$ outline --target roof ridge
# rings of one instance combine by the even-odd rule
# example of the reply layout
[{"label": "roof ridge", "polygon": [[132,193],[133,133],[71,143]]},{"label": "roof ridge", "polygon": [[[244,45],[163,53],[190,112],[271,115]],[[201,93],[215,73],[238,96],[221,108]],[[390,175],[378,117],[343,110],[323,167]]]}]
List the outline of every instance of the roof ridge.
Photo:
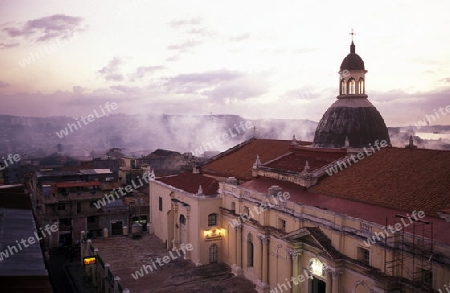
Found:
[{"label": "roof ridge", "polygon": [[222,152],[217,155],[212,157],[204,162],[203,163],[202,165],[205,165],[211,162],[212,161],[229,154],[243,146],[255,140],[261,140],[254,137],[251,138],[240,143],[231,148],[227,149],[226,151]]}]

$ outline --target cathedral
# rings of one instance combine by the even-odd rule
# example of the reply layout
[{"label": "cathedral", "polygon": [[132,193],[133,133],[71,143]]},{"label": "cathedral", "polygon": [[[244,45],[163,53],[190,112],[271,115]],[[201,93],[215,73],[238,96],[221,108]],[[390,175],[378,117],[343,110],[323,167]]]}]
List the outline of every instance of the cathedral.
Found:
[{"label": "cathedral", "polygon": [[250,139],[210,159],[200,169],[174,176],[156,178],[150,182],[150,231],[167,243],[167,249],[174,250],[187,243],[192,244],[193,249],[184,256],[198,266],[218,262],[227,264],[235,275],[252,281],[257,292],[277,293],[292,292],[325,293],[444,292],[450,278],[450,197],[450,164],[450,152],[446,151],[391,147],[388,131],[382,116],[369,100],[366,91],[366,71],[363,59],[357,54],[352,40],[349,53],[343,60],[340,67],[337,99],[324,114],[317,127],[313,142],[293,140]]}]

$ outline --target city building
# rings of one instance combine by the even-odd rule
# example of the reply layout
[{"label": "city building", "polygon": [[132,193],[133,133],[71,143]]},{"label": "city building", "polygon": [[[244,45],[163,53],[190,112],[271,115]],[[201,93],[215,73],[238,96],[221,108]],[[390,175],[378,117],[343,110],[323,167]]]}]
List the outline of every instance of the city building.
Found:
[{"label": "city building", "polygon": [[193,157],[191,153],[186,153],[182,154],[178,152],[167,150],[162,149],[158,149],[143,158],[143,162],[149,164],[154,171],[157,176],[177,174],[184,170],[192,170],[193,164]]},{"label": "city building", "polygon": [[47,247],[56,247],[74,244],[80,240],[81,231],[85,231],[89,238],[99,237],[103,235],[123,235],[124,227],[129,227],[134,222],[140,222],[144,224],[143,230],[147,230],[148,208],[148,201],[143,199],[149,192],[142,192],[148,185],[144,179],[129,182],[131,183],[121,186],[117,179],[117,175],[108,169],[83,169],[76,171],[37,171],[34,176],[30,176],[27,181],[27,187],[32,193],[32,203],[39,226],[56,223],[58,227],[58,231],[48,238]]},{"label": "city building", "polygon": [[3,292],[53,292],[49,275],[46,266],[44,254],[44,245],[46,237],[51,237],[52,230],[45,231],[45,226],[38,230],[33,213],[29,194],[26,193],[23,185],[5,185],[0,187],[0,283]]}]

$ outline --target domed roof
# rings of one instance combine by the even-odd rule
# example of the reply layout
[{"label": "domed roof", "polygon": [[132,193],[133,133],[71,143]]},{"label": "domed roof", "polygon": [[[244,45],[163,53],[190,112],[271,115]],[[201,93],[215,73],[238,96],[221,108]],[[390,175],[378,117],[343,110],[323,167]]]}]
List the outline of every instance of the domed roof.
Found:
[{"label": "domed roof", "polygon": [[340,70],[365,70],[364,63],[362,59],[359,55],[355,53],[355,46],[353,42],[353,40],[350,46],[350,52],[343,60],[340,67]]},{"label": "domed roof", "polygon": [[346,137],[348,138],[350,147],[355,148],[360,148],[367,147],[374,144],[376,140],[385,140],[390,145],[390,140],[387,127],[381,115],[375,107],[365,98],[359,99],[339,99],[326,111],[316,129],[313,145],[317,147],[340,148],[344,146]]}]

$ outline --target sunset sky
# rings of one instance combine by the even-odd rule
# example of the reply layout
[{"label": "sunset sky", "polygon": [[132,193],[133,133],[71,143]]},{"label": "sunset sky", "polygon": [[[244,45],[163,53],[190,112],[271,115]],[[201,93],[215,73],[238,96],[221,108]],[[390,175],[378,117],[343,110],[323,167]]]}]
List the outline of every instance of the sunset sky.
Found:
[{"label": "sunset sky", "polygon": [[[84,116],[108,102],[117,102],[117,113],[134,114],[234,114],[249,118],[301,118],[319,121],[325,111],[335,100],[338,93],[338,72],[340,64],[349,51],[351,28],[355,30],[356,52],[363,58],[367,70],[366,89],[370,100],[382,114],[389,127],[412,124],[450,103],[450,1],[256,1],[146,1],[142,0],[114,1],[81,0],[73,1],[51,1],[1,0],[0,8],[0,114],[31,116]],[[449,114],[432,124],[450,124]]]}]

